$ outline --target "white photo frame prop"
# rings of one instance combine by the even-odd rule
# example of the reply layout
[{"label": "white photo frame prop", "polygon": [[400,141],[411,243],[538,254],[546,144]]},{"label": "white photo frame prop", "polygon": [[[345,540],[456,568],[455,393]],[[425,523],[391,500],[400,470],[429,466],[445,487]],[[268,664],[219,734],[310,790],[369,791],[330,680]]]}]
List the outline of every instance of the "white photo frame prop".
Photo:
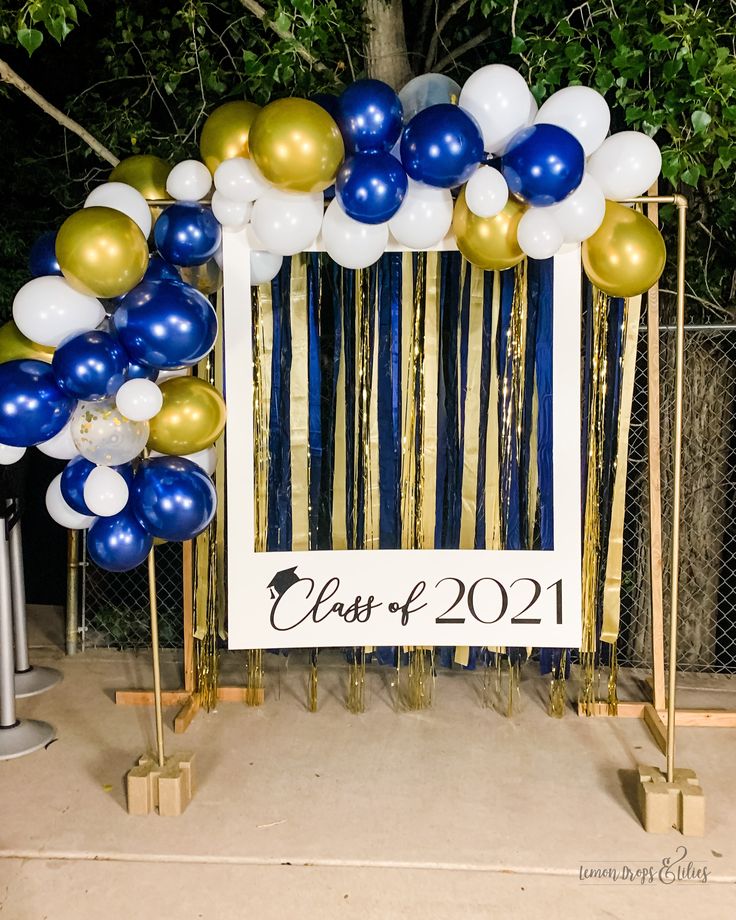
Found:
[{"label": "white photo frame prop", "polygon": [[[568,247],[555,257],[553,297],[553,466],[554,548],[550,550],[366,550],[255,552],[254,541],[253,371],[250,266],[250,240],[247,230],[223,233],[225,394],[228,408],[226,435],[226,538],[228,641],[230,649],[434,645],[545,647],[564,648],[579,647],[581,640],[581,505],[580,362],[581,271],[580,246]],[[297,579],[278,596],[268,587],[278,572],[294,568]],[[454,243],[446,240],[435,249],[454,249]]]}]

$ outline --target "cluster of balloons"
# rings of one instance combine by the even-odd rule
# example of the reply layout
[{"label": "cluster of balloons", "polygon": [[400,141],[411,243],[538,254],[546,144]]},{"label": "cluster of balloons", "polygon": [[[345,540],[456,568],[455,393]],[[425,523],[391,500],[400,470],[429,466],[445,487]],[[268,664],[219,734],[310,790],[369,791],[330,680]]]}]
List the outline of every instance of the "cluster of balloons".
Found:
[{"label": "cluster of balloons", "polygon": [[[398,94],[380,80],[359,79],[337,96],[318,94],[312,99],[282,99],[260,108],[248,102],[227,103],[211,114],[202,133],[201,156],[214,177],[212,212],[225,229],[249,227],[254,247],[251,267],[253,284],[272,279],[280,268],[281,257],[314,247],[321,232],[321,245],[335,261],[348,268],[363,268],[375,262],[392,242],[418,251],[437,245],[451,233],[467,259],[486,269],[506,269],[528,256],[539,260],[554,256],[565,244],[583,244],[584,265],[592,280],[608,293],[629,297],[652,286],[663,269],[665,253],[660,233],[640,214],[615,202],[644,194],[660,173],[661,155],[655,142],[642,132],[626,131],[608,137],[611,115],[603,95],[585,86],[569,86],[555,93],[539,108],[522,76],[511,67],[493,63],[474,72],[462,87],[443,75],[429,74],[411,80]],[[174,168],[194,174],[195,166],[202,171],[201,195],[210,191],[203,164],[192,161]],[[169,194],[192,196],[192,184],[173,189],[170,176]]]},{"label": "cluster of balloons", "polygon": [[[206,296],[183,279],[182,272],[208,264],[220,247],[221,227],[211,211],[194,200],[180,200],[160,215],[150,207],[140,188],[155,200],[166,193],[159,183],[168,182],[182,195],[200,195],[204,175],[171,170],[154,157],[139,157],[120,163],[110,181],[92,191],[81,210],[69,216],[57,232],[44,233],[30,252],[30,279],[18,292],[13,303],[13,319],[0,328],[0,464],[16,463],[30,446],[69,463],[47,488],[46,503],[51,517],[63,527],[88,530],[88,552],[94,563],[113,571],[125,571],[144,561],[154,541],[192,539],[208,525],[216,511],[214,443],[225,426],[225,404],[219,392],[207,382],[187,373],[211,351],[217,335],[217,314]],[[157,254],[149,255],[151,229]],[[208,169],[199,163],[206,174],[207,192],[212,181]]]},{"label": "cluster of balloons", "polygon": [[519,72],[497,63],[475,71],[461,87],[443,75],[429,74],[411,80],[398,94],[380,80],[357,80],[339,95],[281,99],[262,107],[246,101],[225,102],[206,119],[200,139],[201,158],[171,166],[155,156],[134,156],[122,161],[57,232],[44,233],[30,250],[30,279],[15,296],[12,321],[0,329],[0,464],[15,463],[30,445],[70,463],[48,488],[47,505],[54,520],[69,528],[88,528],[90,558],[106,568],[123,571],[142,562],[155,539],[188,540],[206,527],[215,512],[214,443],[226,424],[223,397],[204,380],[186,374],[212,350],[218,331],[216,314],[207,296],[220,287],[222,230],[250,230],[252,284],[273,280],[286,256],[311,248],[318,240],[336,262],[353,270],[373,265],[392,242],[416,251],[433,247],[453,233],[461,253],[483,269],[506,270],[525,258],[548,259],[566,244],[583,244],[583,263],[588,276],[604,293],[630,297],[652,287],[664,268],[665,250],[660,232],[645,216],[619,202],[643,194],[659,175],[662,156],[647,135],[629,130],[609,136],[610,112],[602,95],[585,86],[571,86],[554,93],[540,108]]}]

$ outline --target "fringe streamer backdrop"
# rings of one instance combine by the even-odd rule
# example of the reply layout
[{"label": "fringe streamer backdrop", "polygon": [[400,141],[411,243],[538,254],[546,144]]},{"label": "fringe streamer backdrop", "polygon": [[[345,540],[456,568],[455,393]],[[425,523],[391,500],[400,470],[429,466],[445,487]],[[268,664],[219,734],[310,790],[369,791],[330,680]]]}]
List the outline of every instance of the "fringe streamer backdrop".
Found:
[{"label": "fringe streamer backdrop", "polygon": [[[373,268],[347,271],[319,252],[287,258],[275,281],[253,290],[254,419],[256,547],[261,551],[420,548],[553,548],[554,520],[552,460],[552,345],[553,305],[553,261],[526,261],[506,272],[483,272],[455,253],[387,253]],[[639,303],[606,298],[583,281],[583,558],[584,630],[581,701],[586,705],[596,698],[595,670],[601,661],[600,638],[609,644],[608,662],[614,665],[623,516],[620,482],[624,474],[631,388],[639,314]],[[510,713],[518,686],[519,668],[532,649],[387,647],[345,650],[349,666],[347,703],[351,711],[362,712],[365,663],[372,660],[395,668],[403,704],[418,709],[430,704],[436,667],[486,667],[487,696]],[[539,655],[542,673],[551,673],[550,712],[561,716],[571,655],[567,650],[543,649]],[[263,700],[262,655],[248,652],[248,686],[254,703]],[[317,649],[310,652],[309,708],[317,709]],[[401,672],[407,671],[408,685],[402,692]],[[615,700],[615,671],[608,698]]]}]

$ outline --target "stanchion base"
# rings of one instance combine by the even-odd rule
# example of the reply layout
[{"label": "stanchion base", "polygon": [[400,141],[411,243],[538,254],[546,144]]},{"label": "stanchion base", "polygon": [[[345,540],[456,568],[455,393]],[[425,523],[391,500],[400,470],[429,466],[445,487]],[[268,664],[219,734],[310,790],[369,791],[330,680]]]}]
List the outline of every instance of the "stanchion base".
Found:
[{"label": "stanchion base", "polygon": [[57,736],[55,730],[49,723],[33,720],[21,720],[16,726],[0,728],[0,760],[6,760],[16,758],[31,753],[44,747]]},{"label": "stanchion base", "polygon": [[45,667],[31,667],[28,671],[15,673],[15,698],[22,698],[31,697],[42,693],[50,689],[62,680],[62,675],[60,671]]}]

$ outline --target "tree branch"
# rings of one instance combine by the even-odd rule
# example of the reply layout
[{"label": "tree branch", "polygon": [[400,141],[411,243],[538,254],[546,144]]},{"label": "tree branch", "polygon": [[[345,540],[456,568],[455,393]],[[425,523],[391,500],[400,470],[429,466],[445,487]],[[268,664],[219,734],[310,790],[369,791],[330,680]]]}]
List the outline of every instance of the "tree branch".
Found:
[{"label": "tree branch", "polygon": [[442,72],[447,65],[455,62],[456,58],[461,56],[474,48],[490,37],[493,33],[493,28],[491,27],[479,33],[473,38],[466,42],[437,62],[434,68],[435,72]]},{"label": "tree branch", "polygon": [[102,158],[114,166],[118,165],[119,159],[108,149],[79,124],[49,102],[13,70],[4,60],[0,59],[0,80],[15,87],[58,123],[79,137],[94,151]]},{"label": "tree branch", "polygon": [[469,2],[469,0],[455,0],[437,24],[429,46],[425,61],[425,70],[429,71],[433,64],[437,53],[437,48],[442,32],[449,21],[459,10]]},{"label": "tree branch", "polygon": [[290,29],[283,29],[270,19],[266,10],[257,0],[240,0],[242,6],[259,19],[265,26],[273,31],[280,39],[291,42],[295,51],[301,58],[318,72],[329,72],[329,69],[300,42],[296,38]]}]

